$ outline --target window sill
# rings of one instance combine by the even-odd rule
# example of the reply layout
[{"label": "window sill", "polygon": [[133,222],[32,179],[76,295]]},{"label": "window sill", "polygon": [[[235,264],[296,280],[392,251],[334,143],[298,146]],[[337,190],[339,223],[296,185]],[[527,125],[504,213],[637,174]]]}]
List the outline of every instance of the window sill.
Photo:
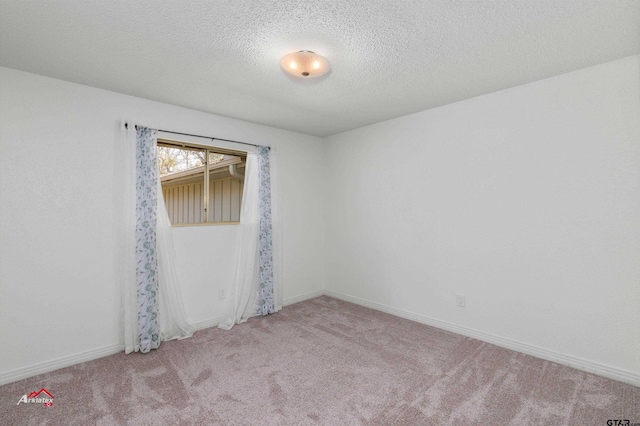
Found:
[{"label": "window sill", "polygon": [[238,225],[241,223],[239,222],[207,222],[205,223],[195,223],[177,224],[173,224],[170,226],[175,227],[187,227],[206,226],[215,226],[234,225]]}]

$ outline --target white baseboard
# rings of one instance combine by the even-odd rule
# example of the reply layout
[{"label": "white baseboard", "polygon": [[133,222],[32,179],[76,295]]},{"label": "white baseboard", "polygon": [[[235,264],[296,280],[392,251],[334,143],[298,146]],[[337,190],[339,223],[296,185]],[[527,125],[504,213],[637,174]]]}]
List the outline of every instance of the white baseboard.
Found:
[{"label": "white baseboard", "polygon": [[[48,372],[89,361],[124,351],[124,346],[118,345],[112,345],[62,357],[52,360],[0,373],[0,386]],[[196,330],[201,330],[213,327],[217,327],[224,318],[220,316],[205,320],[192,323]],[[322,296],[323,291],[306,294],[286,300],[283,305],[287,305],[315,297]]]},{"label": "white baseboard", "polygon": [[[536,346],[473,329],[389,306],[329,290],[308,293],[283,300],[285,306],[325,295],[380,311],[438,328],[480,340],[485,342],[574,368],[631,384],[635,386],[640,386],[640,374],[576,357],[571,356],[549,350]],[[124,351],[124,347],[120,345],[111,345],[86,351],[37,364],[24,367],[0,373],[0,386],[41,374],[103,357]],[[222,316],[194,323],[194,327],[198,330],[216,326],[221,322]]]},{"label": "white baseboard", "polygon": [[[124,346],[118,345],[112,345],[86,351],[37,364],[24,367],[0,373],[0,386],[48,372],[89,361],[93,360],[124,351]],[[210,319],[193,323],[192,325],[198,330],[215,327],[222,321],[222,316]]]},{"label": "white baseboard", "polygon": [[[111,345],[100,348],[94,349],[48,361],[38,364],[28,366],[0,373],[0,386],[6,384],[70,366],[93,360],[124,351],[124,346],[120,345]],[[222,316],[210,319],[193,323],[192,325],[198,330],[215,327],[223,320]]]},{"label": "white baseboard", "polygon": [[351,296],[330,290],[325,290],[325,295],[387,313],[400,317],[476,339],[502,347],[584,371],[627,383],[636,386],[640,386],[640,374],[576,357],[560,353],[533,345],[502,337],[463,326],[407,311],[382,304]]},{"label": "white baseboard", "polygon": [[223,319],[223,317],[216,317],[211,319],[195,322],[191,324],[197,329],[195,330],[202,330],[207,328],[216,327],[218,326]]},{"label": "white baseboard", "polygon": [[124,346],[118,345],[107,346],[82,352],[76,354],[65,356],[52,360],[0,373],[0,385],[3,385],[66,367],[93,360],[124,351]]},{"label": "white baseboard", "polygon": [[327,293],[323,290],[318,290],[320,291],[316,291],[307,293],[294,297],[283,300],[283,306],[287,306],[293,304],[307,300],[325,295]]}]

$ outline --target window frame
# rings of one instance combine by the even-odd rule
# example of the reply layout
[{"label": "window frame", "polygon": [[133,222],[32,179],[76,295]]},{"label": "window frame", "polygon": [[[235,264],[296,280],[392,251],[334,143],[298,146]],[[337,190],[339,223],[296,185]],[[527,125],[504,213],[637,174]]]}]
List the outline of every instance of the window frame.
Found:
[{"label": "window frame", "polygon": [[[180,141],[163,137],[158,137],[156,143],[157,147],[166,147],[180,149],[199,151],[204,151],[205,155],[204,170],[203,178],[204,182],[203,184],[202,215],[203,221],[196,223],[179,223],[177,224],[171,223],[171,227],[176,226],[180,227],[187,226],[199,226],[236,225],[240,223],[239,221],[209,221],[209,195],[211,167],[210,158],[210,154],[220,154],[238,157],[240,161],[230,161],[228,165],[246,163],[247,151],[238,150],[217,146],[200,144],[192,142]],[[159,180],[162,177],[158,175]]]}]

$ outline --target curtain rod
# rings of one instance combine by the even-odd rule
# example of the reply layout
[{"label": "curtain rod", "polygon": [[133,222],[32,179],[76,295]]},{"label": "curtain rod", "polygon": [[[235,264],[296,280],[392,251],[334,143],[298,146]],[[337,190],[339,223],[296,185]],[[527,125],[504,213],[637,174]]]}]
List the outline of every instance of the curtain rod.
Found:
[{"label": "curtain rod", "polygon": [[[235,143],[256,147],[260,147],[260,145],[232,140],[212,137],[210,136],[206,136],[194,134],[185,133],[166,130],[160,129],[155,129],[161,132],[173,134],[186,136],[199,137],[209,139],[213,141],[216,140]],[[125,123],[125,128],[128,128],[128,123]],[[136,124],[135,129],[136,127],[136,131],[138,127]]]}]

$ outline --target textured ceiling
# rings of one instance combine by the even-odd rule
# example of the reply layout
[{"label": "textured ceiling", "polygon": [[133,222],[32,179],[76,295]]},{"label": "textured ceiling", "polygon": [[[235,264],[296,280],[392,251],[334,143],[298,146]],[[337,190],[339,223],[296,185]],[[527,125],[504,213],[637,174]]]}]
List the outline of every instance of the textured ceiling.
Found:
[{"label": "textured ceiling", "polygon": [[[640,52],[640,0],[446,0],[428,1],[378,0],[296,1],[232,0],[88,1],[0,0],[0,65],[12,68],[231,117],[314,135],[324,136],[628,56]],[[279,70],[279,58],[288,52],[305,49],[316,51],[331,60],[333,72],[317,81],[294,81]]]}]

